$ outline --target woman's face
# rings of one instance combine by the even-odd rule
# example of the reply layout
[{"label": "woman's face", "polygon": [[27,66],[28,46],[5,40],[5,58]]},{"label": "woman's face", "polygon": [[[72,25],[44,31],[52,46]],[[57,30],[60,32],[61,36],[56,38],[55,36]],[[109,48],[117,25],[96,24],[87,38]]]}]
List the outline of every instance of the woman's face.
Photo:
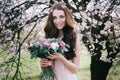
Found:
[{"label": "woman's face", "polygon": [[59,30],[63,29],[64,25],[65,27],[66,22],[66,18],[65,14],[63,10],[59,10],[55,9],[53,12],[53,21],[54,25],[58,28],[56,29],[60,29]]}]

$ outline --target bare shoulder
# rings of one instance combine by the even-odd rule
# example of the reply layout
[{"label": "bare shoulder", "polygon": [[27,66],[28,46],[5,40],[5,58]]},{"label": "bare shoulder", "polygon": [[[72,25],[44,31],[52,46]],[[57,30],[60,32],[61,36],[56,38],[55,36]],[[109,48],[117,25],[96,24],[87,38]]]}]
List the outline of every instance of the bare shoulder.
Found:
[{"label": "bare shoulder", "polygon": [[73,30],[76,36],[76,38],[79,38],[79,28],[75,26],[74,25],[74,29]]},{"label": "bare shoulder", "polygon": [[80,44],[80,35],[78,31],[77,31],[75,27],[74,31],[76,38],[76,44]]},{"label": "bare shoulder", "polygon": [[76,38],[76,39],[80,40],[80,34],[76,31],[74,29],[74,31]]}]

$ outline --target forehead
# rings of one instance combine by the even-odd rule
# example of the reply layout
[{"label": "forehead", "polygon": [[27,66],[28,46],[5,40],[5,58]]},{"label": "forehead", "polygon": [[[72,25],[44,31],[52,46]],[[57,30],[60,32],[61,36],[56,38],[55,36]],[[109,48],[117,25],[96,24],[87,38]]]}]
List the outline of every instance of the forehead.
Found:
[{"label": "forehead", "polygon": [[55,9],[53,12],[53,16],[56,16],[65,15],[64,11],[63,10],[59,10]]}]

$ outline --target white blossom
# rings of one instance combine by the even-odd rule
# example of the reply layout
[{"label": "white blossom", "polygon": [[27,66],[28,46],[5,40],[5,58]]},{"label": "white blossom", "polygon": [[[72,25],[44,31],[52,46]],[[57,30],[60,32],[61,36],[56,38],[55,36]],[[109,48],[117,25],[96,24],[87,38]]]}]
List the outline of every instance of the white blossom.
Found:
[{"label": "white blossom", "polygon": [[55,50],[58,46],[59,48],[59,44],[56,42],[52,43],[51,44],[51,48]]}]

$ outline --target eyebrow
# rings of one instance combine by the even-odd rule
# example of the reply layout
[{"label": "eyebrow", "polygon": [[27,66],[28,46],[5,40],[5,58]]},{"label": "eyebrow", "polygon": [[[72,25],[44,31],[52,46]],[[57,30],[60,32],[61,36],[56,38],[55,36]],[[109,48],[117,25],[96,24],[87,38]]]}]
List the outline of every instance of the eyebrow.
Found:
[{"label": "eyebrow", "polygon": [[[59,15],[61,18],[61,16],[64,17],[66,15]],[[53,15],[53,17],[57,17],[55,16]]]}]

